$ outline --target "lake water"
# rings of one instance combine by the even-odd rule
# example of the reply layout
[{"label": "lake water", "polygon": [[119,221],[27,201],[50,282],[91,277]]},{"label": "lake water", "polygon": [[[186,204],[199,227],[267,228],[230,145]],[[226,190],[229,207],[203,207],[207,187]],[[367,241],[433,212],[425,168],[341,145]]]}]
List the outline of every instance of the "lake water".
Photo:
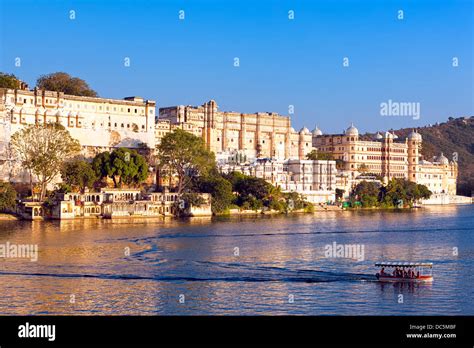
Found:
[{"label": "lake water", "polygon": [[[444,206],[399,212],[393,211],[328,212],[290,216],[210,218],[196,218],[188,220],[90,220],[39,222],[0,221],[0,244],[38,244],[38,261],[15,258],[0,258],[0,314],[147,315],[353,315],[474,315],[474,206]],[[434,262],[434,282],[430,284],[383,284],[376,281],[374,263],[381,260],[425,261]],[[326,246],[334,243],[363,245],[364,256],[358,260],[341,257],[326,257]]]}]

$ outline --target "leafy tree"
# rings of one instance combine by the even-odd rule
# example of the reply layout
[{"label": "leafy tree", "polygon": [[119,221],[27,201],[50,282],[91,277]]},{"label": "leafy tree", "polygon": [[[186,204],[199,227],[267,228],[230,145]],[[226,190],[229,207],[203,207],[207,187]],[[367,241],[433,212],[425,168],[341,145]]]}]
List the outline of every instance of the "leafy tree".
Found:
[{"label": "leafy tree", "polygon": [[236,188],[239,194],[239,196],[244,202],[250,196],[254,197],[259,200],[263,200],[269,195],[271,191],[272,185],[263,179],[249,176],[248,176],[241,180],[236,183]]},{"label": "leafy tree", "polygon": [[419,199],[428,199],[431,197],[432,193],[426,186],[421,184],[417,184],[418,194],[418,196],[414,198]]},{"label": "leafy tree", "polygon": [[0,211],[2,212],[9,211],[13,210],[15,206],[15,202],[17,194],[15,189],[14,188],[10,183],[6,182],[0,181]]},{"label": "leafy tree", "polygon": [[334,160],[334,158],[332,154],[324,152],[318,152],[317,150],[313,150],[305,156],[309,160]]},{"label": "leafy tree", "polygon": [[73,160],[64,164],[61,170],[61,176],[64,183],[72,187],[78,188],[82,191],[84,191],[86,187],[91,188],[98,178],[97,177],[96,173],[89,162],[82,160]]},{"label": "leafy tree", "polygon": [[215,154],[207,149],[204,142],[201,138],[194,135],[181,129],[176,129],[175,131],[164,136],[157,147],[158,167],[163,170],[168,170],[176,175],[178,180],[177,188],[177,193],[180,194],[191,185],[193,179],[205,175],[215,168]]},{"label": "leafy tree", "polygon": [[0,88],[4,88],[15,89],[20,88],[20,84],[21,84],[20,80],[13,74],[8,74],[0,72]]},{"label": "leafy tree", "polygon": [[303,195],[296,192],[289,192],[284,194],[287,205],[287,211],[304,209],[308,211],[312,211],[314,207],[311,203],[306,201],[305,197]]},{"label": "leafy tree", "polygon": [[106,152],[98,154],[94,159],[92,163],[92,167],[99,178],[103,178],[110,177],[114,183],[114,187],[122,187],[123,184],[129,185],[137,185],[145,181],[148,176],[148,165],[144,157],[139,154],[134,150],[123,148],[119,148],[110,153]]},{"label": "leafy tree", "polygon": [[101,153],[100,153],[95,156],[92,162],[92,167],[95,172],[97,177],[101,179],[104,179],[113,175],[112,164],[111,166],[110,156],[110,152],[106,151]]},{"label": "leafy tree", "polygon": [[232,190],[232,186],[231,182],[227,180],[219,174],[210,174],[212,175],[207,175],[198,179],[197,185],[196,185],[199,192],[210,193],[212,197],[212,205],[211,203],[212,212],[215,214],[221,213],[228,209],[233,202],[235,198]]},{"label": "leafy tree", "polygon": [[[64,162],[78,154],[81,149],[79,142],[70,135],[67,129],[57,123],[50,123],[43,125],[29,125],[13,134],[11,138],[11,146],[23,166],[33,174],[37,176],[40,190],[40,201],[44,200],[47,186],[55,177],[59,175]],[[32,192],[32,181],[30,177],[30,183]]]},{"label": "leafy tree", "polygon": [[70,75],[64,72],[58,72],[40,76],[37,81],[37,87],[41,89],[50,90],[52,91],[63,92],[66,94],[80,96],[97,97],[98,95],[95,91],[91,89],[87,83],[83,80],[79,78],[70,76]]},{"label": "leafy tree", "polygon": [[237,183],[240,181],[245,179],[247,177],[243,173],[234,171],[223,175],[223,177],[229,181],[232,185],[232,189],[233,191],[237,191]]},{"label": "leafy tree", "polygon": [[381,186],[374,182],[368,181],[370,182],[363,180],[365,181],[362,181],[358,184],[356,186],[353,190],[353,194],[357,196],[368,195],[374,196],[377,197],[379,192],[379,187]]}]

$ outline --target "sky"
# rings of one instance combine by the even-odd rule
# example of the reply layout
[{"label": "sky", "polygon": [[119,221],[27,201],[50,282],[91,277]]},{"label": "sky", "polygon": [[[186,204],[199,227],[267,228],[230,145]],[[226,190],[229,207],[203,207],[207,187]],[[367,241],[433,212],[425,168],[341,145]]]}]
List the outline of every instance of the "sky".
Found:
[{"label": "sky", "polygon": [[[0,71],[14,74],[33,87],[39,75],[60,71],[82,78],[103,97],[118,98],[135,95],[156,101],[159,107],[178,105],[199,105],[214,98],[222,111],[255,112],[271,111],[291,116],[294,128],[306,126],[311,130],[316,125],[326,133],[339,132],[353,122],[361,132],[421,126],[445,121],[449,117],[474,115],[473,28],[473,0],[305,0],[219,0],[116,0],[112,1],[0,0]],[[402,115],[398,115],[393,108],[388,115],[383,114],[381,104],[390,102],[414,106]]]}]

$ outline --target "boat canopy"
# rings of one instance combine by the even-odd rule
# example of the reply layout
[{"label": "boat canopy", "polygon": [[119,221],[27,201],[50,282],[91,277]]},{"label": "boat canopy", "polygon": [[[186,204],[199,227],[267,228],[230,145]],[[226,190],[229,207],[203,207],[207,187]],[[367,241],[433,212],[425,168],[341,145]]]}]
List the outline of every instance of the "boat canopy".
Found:
[{"label": "boat canopy", "polygon": [[431,263],[427,263],[409,262],[382,262],[374,264],[377,267],[422,267],[432,268],[433,264]]}]

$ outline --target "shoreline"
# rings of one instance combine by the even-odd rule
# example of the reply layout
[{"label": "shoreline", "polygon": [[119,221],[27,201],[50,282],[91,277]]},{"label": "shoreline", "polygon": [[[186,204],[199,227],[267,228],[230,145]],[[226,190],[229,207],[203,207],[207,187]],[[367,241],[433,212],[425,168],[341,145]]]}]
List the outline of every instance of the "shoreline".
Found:
[{"label": "shoreline", "polygon": [[[445,207],[462,206],[471,205],[468,203],[463,204],[457,203],[450,204],[426,205],[415,207],[405,207],[401,208],[395,207],[388,208],[374,207],[349,207],[343,208],[340,206],[328,206],[324,207],[320,206],[314,206],[314,211],[297,210],[289,212],[283,212],[272,210],[265,211],[259,210],[243,210],[231,209],[234,211],[219,214],[205,215],[187,216],[184,218],[200,218],[204,217],[211,218],[218,217],[251,216],[289,216],[307,214],[315,214],[323,212],[346,212],[369,211],[406,211],[422,209],[435,206],[438,207]],[[65,219],[44,218],[31,220],[32,219],[26,219],[14,213],[0,213],[0,222],[5,221],[60,221],[95,220],[127,220],[144,219],[151,220],[155,219],[166,220],[178,220],[184,217],[170,216],[123,216],[112,218],[97,216],[80,217]]]}]

